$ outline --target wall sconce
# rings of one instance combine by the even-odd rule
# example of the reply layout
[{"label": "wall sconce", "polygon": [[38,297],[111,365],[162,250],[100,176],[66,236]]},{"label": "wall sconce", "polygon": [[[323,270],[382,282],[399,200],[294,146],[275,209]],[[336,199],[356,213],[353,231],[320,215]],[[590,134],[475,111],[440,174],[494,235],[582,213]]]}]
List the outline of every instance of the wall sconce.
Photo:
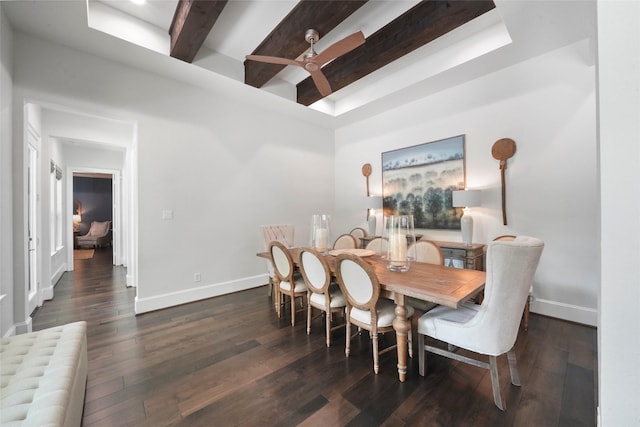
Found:
[{"label": "wall sconce", "polygon": [[375,210],[380,209],[382,200],[382,196],[368,196],[366,199],[366,206],[368,210],[368,231],[369,235],[374,236],[376,232],[376,219]]},{"label": "wall sconce", "polygon": [[457,190],[452,192],[452,207],[463,207],[463,215],[461,218],[461,224],[462,240],[465,245],[471,245],[473,234],[473,219],[470,213],[470,207],[480,206],[481,196],[480,190]]}]

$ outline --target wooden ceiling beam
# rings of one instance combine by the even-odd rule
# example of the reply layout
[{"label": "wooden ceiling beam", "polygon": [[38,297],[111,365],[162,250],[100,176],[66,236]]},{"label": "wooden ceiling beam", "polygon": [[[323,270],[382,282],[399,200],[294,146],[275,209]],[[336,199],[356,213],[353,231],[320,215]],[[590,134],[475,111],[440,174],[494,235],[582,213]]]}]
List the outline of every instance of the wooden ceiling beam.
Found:
[{"label": "wooden ceiling beam", "polygon": [[169,31],[171,39],[170,46],[170,56],[191,63],[206,39],[209,33],[225,6],[228,0],[180,0],[176,8]]},{"label": "wooden ceiling beam", "polygon": [[[314,29],[318,31],[321,38],[367,2],[367,0],[347,1],[335,1],[301,0],[291,11],[273,30],[251,54],[258,55],[273,56],[294,59],[307,50],[310,45],[305,40],[305,32],[309,29]],[[286,66],[245,60],[244,64],[245,70],[245,83],[258,88],[263,86]]]},{"label": "wooden ceiling beam", "polygon": [[[490,0],[452,1],[423,1],[399,17],[367,38],[365,44],[336,59],[321,69],[331,84],[332,90],[336,91],[379,69],[401,57],[447,33],[494,8],[495,4]],[[297,84],[297,103],[307,106],[323,98],[310,77]]]}]

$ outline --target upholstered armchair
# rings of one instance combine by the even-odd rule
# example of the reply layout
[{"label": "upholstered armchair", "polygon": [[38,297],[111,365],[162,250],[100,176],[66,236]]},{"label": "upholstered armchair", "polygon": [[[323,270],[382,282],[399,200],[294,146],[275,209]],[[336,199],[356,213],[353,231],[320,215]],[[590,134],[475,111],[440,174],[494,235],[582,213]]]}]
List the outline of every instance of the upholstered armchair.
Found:
[{"label": "upholstered armchair", "polygon": [[104,245],[111,245],[112,241],[112,236],[111,221],[92,221],[90,228],[86,234],[77,237],[77,243],[78,247],[91,247],[98,248]]}]

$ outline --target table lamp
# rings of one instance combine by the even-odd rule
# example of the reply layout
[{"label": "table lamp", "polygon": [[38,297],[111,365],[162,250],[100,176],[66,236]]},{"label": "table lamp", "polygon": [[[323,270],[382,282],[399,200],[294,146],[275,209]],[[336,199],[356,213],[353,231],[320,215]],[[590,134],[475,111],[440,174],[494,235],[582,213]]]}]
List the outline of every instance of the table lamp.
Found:
[{"label": "table lamp", "polygon": [[481,197],[480,194],[480,190],[456,190],[452,192],[452,207],[463,207],[463,215],[460,220],[461,224],[462,240],[465,245],[471,245],[473,234],[473,219],[470,213],[470,207],[480,206]]},{"label": "table lamp", "polygon": [[381,196],[368,196],[366,199],[366,206],[368,210],[368,214],[367,218],[368,224],[368,232],[370,236],[375,236],[377,224],[376,223],[376,219],[375,210],[380,208],[381,204],[382,198]]}]

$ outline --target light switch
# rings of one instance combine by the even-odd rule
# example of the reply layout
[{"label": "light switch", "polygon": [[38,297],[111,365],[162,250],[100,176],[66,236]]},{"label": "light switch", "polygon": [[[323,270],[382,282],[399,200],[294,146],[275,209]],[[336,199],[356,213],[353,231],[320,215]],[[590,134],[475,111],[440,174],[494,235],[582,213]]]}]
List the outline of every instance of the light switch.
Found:
[{"label": "light switch", "polygon": [[172,220],[173,218],[173,210],[163,210],[162,213],[162,219],[165,220]]}]

